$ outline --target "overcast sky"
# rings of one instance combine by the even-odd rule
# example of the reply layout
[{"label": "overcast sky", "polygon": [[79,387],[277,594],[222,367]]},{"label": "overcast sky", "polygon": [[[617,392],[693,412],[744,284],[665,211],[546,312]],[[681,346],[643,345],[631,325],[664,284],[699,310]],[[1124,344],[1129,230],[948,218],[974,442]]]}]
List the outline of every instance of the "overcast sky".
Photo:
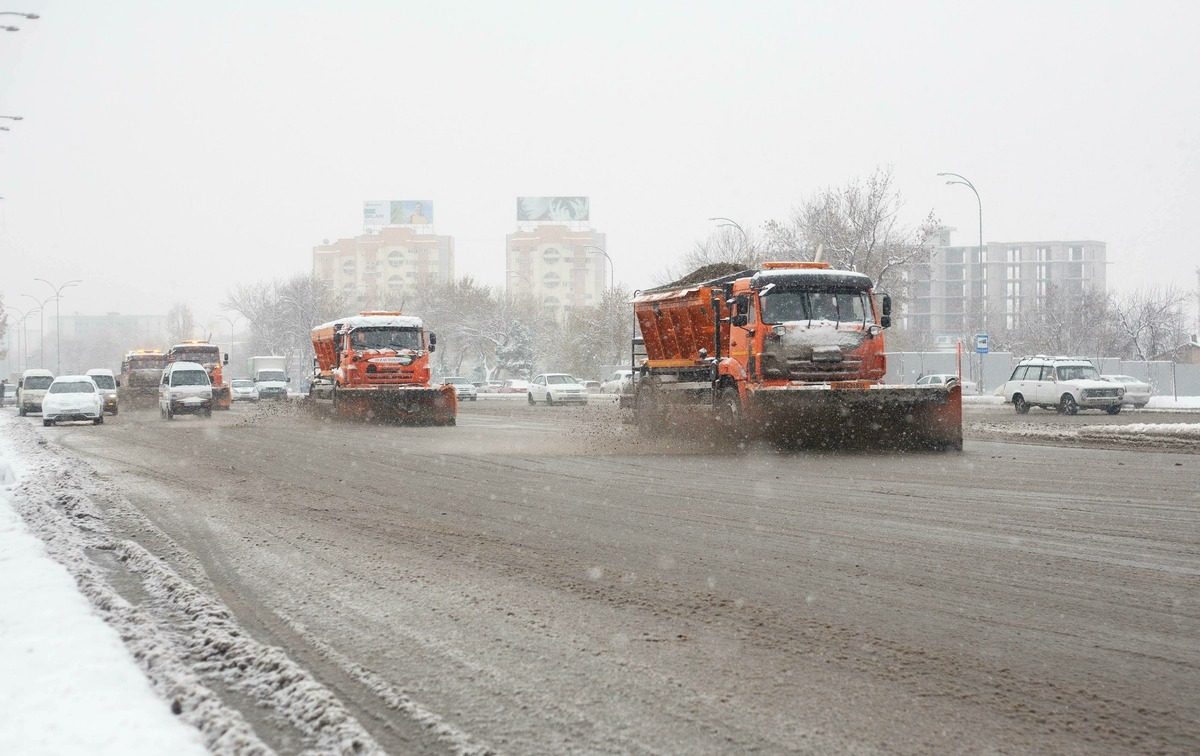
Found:
[{"label": "overcast sky", "polygon": [[968,189],[943,185],[937,171],[964,173],[982,192],[986,240],[1097,239],[1108,243],[1110,288],[1173,283],[1194,287],[1200,240],[1195,221],[1200,210],[1200,2],[927,3],[679,2],[174,2],[5,0],[4,8],[42,14],[36,22],[0,17],[22,31],[0,34],[0,114],[22,115],[0,139],[0,290],[18,308],[50,290],[32,279],[84,280],[63,299],[63,312],[161,313],[178,300],[208,318],[233,284],[308,272],[314,244],[360,232],[363,199],[433,199],[438,232],[457,237],[457,274],[502,284],[505,234],[513,230],[517,194],[591,196],[593,226],[606,233],[618,280],[640,288],[712,227],[709,216],[729,216],[748,228],[788,214],[806,195],[892,165],[912,224],[932,208],[967,245],[977,238],[976,202]]}]

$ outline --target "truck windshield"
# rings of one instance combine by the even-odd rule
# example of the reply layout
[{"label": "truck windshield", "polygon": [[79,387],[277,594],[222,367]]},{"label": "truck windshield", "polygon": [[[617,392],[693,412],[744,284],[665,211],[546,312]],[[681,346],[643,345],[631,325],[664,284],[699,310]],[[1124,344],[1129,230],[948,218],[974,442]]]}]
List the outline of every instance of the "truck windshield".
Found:
[{"label": "truck windshield", "polygon": [[280,370],[265,370],[258,372],[256,380],[261,382],[265,381],[282,382],[286,381],[286,376],[284,372]]},{"label": "truck windshield", "polygon": [[870,307],[866,292],[822,292],[772,288],[761,295],[762,309],[762,319],[764,323],[778,323],[799,321],[862,322],[868,321]]},{"label": "truck windshield", "polygon": [[157,356],[137,357],[132,357],[128,362],[128,370],[160,370],[166,365],[166,360],[164,355],[155,355]]},{"label": "truck windshield", "polygon": [[177,362],[194,362],[202,364],[212,364],[220,362],[220,355],[219,350],[215,347],[201,349],[179,349],[172,352],[173,360]]},{"label": "truck windshield", "polygon": [[399,350],[403,349],[418,350],[422,348],[420,329],[411,328],[358,328],[351,333],[351,344],[354,349],[390,349]]}]

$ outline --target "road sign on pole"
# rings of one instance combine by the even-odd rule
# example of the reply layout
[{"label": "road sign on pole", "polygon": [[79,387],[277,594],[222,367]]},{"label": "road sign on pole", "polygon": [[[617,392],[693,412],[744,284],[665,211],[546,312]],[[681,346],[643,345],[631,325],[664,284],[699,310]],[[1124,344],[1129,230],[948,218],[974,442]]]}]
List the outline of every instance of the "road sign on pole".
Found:
[{"label": "road sign on pole", "polygon": [[974,340],[975,350],[977,354],[988,354],[988,335],[985,333],[974,335]]}]

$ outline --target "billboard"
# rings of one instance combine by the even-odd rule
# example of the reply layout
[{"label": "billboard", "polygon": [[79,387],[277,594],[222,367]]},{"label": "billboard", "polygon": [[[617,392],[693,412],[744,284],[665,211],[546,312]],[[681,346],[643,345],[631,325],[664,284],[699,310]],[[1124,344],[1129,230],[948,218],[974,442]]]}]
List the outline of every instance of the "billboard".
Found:
[{"label": "billboard", "polygon": [[589,221],[589,198],[577,196],[551,196],[547,197],[517,197],[517,220],[526,222],[543,221]]},{"label": "billboard", "polygon": [[433,223],[433,209],[432,202],[428,200],[383,200],[379,201],[365,201],[363,205],[363,227],[376,227],[390,225],[427,225]]}]

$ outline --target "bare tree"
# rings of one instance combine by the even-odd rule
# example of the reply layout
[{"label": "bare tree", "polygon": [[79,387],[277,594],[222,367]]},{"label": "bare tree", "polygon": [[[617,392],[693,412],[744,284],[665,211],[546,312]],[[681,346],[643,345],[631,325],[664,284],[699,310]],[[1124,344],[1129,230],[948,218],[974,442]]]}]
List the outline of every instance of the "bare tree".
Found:
[{"label": "bare tree", "polygon": [[302,371],[312,358],[310,332],[313,327],[341,315],[344,297],[334,292],[327,283],[309,274],[300,274],[283,281],[266,281],[240,285],[227,295],[223,305],[226,309],[239,313],[248,321],[250,333],[249,353],[281,355],[287,358],[289,364],[298,363]]},{"label": "bare tree", "polygon": [[1143,288],[1117,297],[1112,308],[1121,350],[1125,356],[1140,360],[1146,360],[1169,351],[1185,342],[1188,334],[1185,307],[1189,294],[1177,286]]},{"label": "bare tree", "polygon": [[2,294],[0,294],[0,358],[7,357],[7,343],[6,336],[8,325],[8,315],[4,303]]},{"label": "bare tree", "polygon": [[168,311],[166,317],[166,328],[169,343],[173,345],[195,337],[195,322],[191,307],[186,303],[180,302],[172,306]]},{"label": "bare tree", "polygon": [[764,227],[765,240],[763,254],[767,259],[812,260],[819,248],[833,267],[865,273],[879,286],[889,289],[894,297],[903,297],[904,280],[898,273],[907,265],[927,261],[933,248],[933,238],[940,225],[932,211],[914,228],[901,223],[902,202],[890,168],[878,168],[870,177],[853,179],[841,188],[828,188],[805,201],[787,221],[767,221]]}]

